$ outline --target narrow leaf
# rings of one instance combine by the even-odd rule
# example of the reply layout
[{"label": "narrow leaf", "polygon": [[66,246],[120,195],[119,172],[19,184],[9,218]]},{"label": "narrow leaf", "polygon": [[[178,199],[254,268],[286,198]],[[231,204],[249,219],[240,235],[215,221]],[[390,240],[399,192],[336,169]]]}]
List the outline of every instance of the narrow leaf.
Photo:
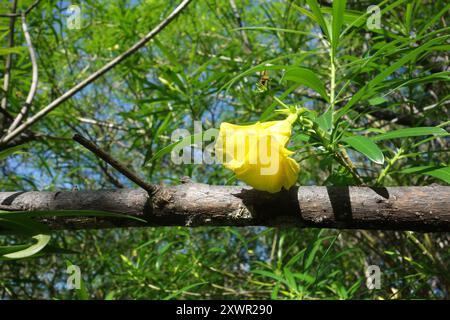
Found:
[{"label": "narrow leaf", "polygon": [[332,112],[332,110],[331,109],[326,112],[318,117],[315,121],[319,126],[322,130],[328,133],[333,129]]},{"label": "narrow leaf", "polygon": [[320,26],[322,30],[329,40],[330,38],[328,27],[324,17],[321,11],[321,9],[317,1],[315,0],[306,0],[306,1]]},{"label": "narrow leaf", "polygon": [[343,139],[344,142],[357,151],[365,155],[372,161],[378,164],[384,164],[384,156],[382,152],[378,146],[370,139],[363,136],[352,136]]},{"label": "narrow leaf", "polygon": [[198,133],[196,134],[190,135],[180,140],[170,144],[164,147],[154,154],[152,158],[148,162],[152,162],[158,159],[171,152],[175,147],[179,146],[181,147],[188,146],[194,143],[195,140],[201,140],[203,137],[202,133]]},{"label": "narrow leaf", "polygon": [[419,127],[415,128],[407,128],[395,130],[385,133],[377,135],[372,137],[372,141],[378,141],[391,139],[418,136],[430,135],[443,136],[448,135],[447,131],[441,128],[437,127]]},{"label": "narrow leaf", "polygon": [[318,77],[315,72],[310,69],[302,67],[290,67],[283,76],[283,80],[288,80],[293,81],[297,83],[302,84],[314,90],[318,93],[328,102],[328,97],[325,86],[321,80]]},{"label": "narrow leaf", "polygon": [[343,23],[344,16],[346,3],[346,0],[334,0],[333,2],[332,13],[333,20],[332,21],[332,46],[333,52],[336,52],[339,42],[340,34]]},{"label": "narrow leaf", "polygon": [[[130,219],[146,223],[147,221],[134,216],[112,212],[92,210],[54,210],[32,211],[4,211],[0,210],[0,219],[4,218],[15,219],[17,220],[20,219],[39,218],[46,217],[104,217],[123,218]],[[35,223],[39,223],[38,222],[31,220]]]},{"label": "narrow leaf", "polygon": [[395,71],[410,61],[414,59],[419,55],[425,51],[430,47],[435,44],[442,41],[446,36],[436,38],[411,51],[395,62],[378,74],[375,78],[371,80],[353,95],[351,99],[347,103],[344,107],[337,112],[336,120],[346,113],[349,109],[364,97],[368,95],[366,94],[377,85],[380,83]]},{"label": "narrow leaf", "polygon": [[9,156],[17,152],[25,147],[25,144],[21,144],[23,145],[20,145],[5,149],[5,150],[0,151],[0,160],[4,159]]},{"label": "narrow leaf", "polygon": [[450,167],[442,166],[420,166],[416,167],[413,167],[402,170],[400,173],[410,174],[411,173],[416,173],[424,175],[429,175],[444,181],[449,184],[450,184]]},{"label": "narrow leaf", "polygon": [[37,242],[24,249],[13,253],[5,254],[4,257],[12,259],[19,259],[29,257],[37,253],[43,249],[48,243],[50,240],[50,236],[48,235],[41,234],[33,237],[33,239],[37,240]]}]

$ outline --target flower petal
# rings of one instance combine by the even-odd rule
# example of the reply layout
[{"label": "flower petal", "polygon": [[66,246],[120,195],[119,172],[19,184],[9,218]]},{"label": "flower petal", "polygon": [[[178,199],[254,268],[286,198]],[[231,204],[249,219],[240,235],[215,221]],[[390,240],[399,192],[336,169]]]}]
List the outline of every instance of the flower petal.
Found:
[{"label": "flower petal", "polygon": [[245,182],[258,190],[266,191],[274,193],[279,191],[283,188],[288,189],[296,183],[299,170],[299,165],[295,160],[289,157],[293,152],[285,148],[291,135],[291,121],[285,120],[281,121],[273,121],[242,126],[226,123],[221,123],[219,135],[215,148],[218,159],[223,161],[223,165],[234,172],[237,178]]}]

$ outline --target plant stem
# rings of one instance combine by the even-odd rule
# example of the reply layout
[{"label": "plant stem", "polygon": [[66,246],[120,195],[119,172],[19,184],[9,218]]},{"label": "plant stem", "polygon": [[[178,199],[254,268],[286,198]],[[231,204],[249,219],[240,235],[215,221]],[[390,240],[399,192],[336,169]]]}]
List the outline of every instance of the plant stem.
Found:
[{"label": "plant stem", "polygon": [[[341,147],[336,149],[338,150],[333,150],[334,158],[349,171],[355,180],[359,185],[366,185],[362,179],[357,172],[356,168],[346,152],[345,148]],[[330,100],[330,105],[328,110],[331,110],[332,120],[333,125],[334,123],[334,112],[336,101],[336,73],[335,54],[334,50],[330,47],[330,92],[329,96]]]},{"label": "plant stem", "polygon": [[334,55],[333,50],[330,50],[330,81],[331,79],[330,88],[330,107],[332,111],[334,111],[335,103],[335,99],[336,77],[336,72],[335,59]]},{"label": "plant stem", "polygon": [[403,148],[399,148],[395,154],[394,157],[389,160],[386,166],[381,172],[376,181],[376,184],[380,186],[387,175],[394,163],[402,157],[404,151]]},{"label": "plant stem", "polygon": [[287,109],[289,109],[289,106],[285,104],[285,103],[275,96],[273,96],[273,98],[278,104]]},{"label": "plant stem", "polygon": [[330,52],[329,50],[330,58],[330,95],[329,93],[330,104],[326,111],[331,111],[331,122],[333,127],[332,140],[331,138],[332,142],[334,140],[334,136],[336,131],[334,127],[334,113],[336,101],[336,73],[335,56],[335,52],[333,48],[332,49],[332,45],[330,42]]},{"label": "plant stem", "polygon": [[349,157],[345,149],[346,148],[341,147],[339,152],[338,150],[334,153],[336,160],[348,170],[356,181],[358,185],[362,186],[366,185],[362,179],[359,175],[353,163]]}]

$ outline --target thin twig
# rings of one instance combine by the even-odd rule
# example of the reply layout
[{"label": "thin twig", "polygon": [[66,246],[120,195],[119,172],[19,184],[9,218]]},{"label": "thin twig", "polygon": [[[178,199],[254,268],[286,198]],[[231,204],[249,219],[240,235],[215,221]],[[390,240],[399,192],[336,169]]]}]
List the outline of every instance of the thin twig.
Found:
[{"label": "thin twig", "polygon": [[243,48],[246,53],[251,53],[252,49],[252,47],[246,33],[244,29],[242,29],[244,26],[236,4],[235,0],[229,0],[230,5],[232,9],[233,14],[240,29],[241,36],[243,41]]},{"label": "thin twig", "polygon": [[353,163],[350,158],[349,158],[347,153],[343,147],[340,147],[340,152],[336,150],[335,157],[351,174],[356,181],[358,186],[364,186],[366,185],[364,181],[358,173]]},{"label": "thin twig", "polygon": [[108,167],[100,160],[99,161],[99,166],[101,170],[105,175],[110,182],[117,188],[121,188],[120,189],[124,188],[124,185],[115,177],[108,171]]},{"label": "thin twig", "polygon": [[5,144],[39,120],[61,104],[70,98],[91,83],[100,77],[137,51],[158,34],[192,1],[190,0],[183,0],[181,4],[164,20],[144,37],[126,51],[112,60],[90,76],[67,91],[61,96],[53,101],[33,116],[28,119],[13,131],[3,137],[0,144]]},{"label": "thin twig", "polygon": [[28,31],[28,28],[26,22],[26,18],[25,13],[22,13],[22,27],[24,35],[28,48],[32,65],[32,80],[29,92],[24,105],[8,129],[8,133],[12,132],[20,123],[25,116],[35,96],[37,90],[38,82],[38,67],[36,53],[32,44],[31,37]]},{"label": "thin twig", "polygon": [[27,15],[39,4],[41,0],[37,0],[32,4],[24,11],[20,11],[16,13],[15,10],[11,13],[0,13],[0,17],[4,17],[15,18],[20,16],[23,14]]},{"label": "thin twig", "polygon": [[[8,54],[7,54],[6,58],[5,67],[3,87],[4,95],[5,95],[2,99],[0,108],[4,110],[6,110],[7,100],[7,94],[9,90],[10,78],[10,74],[12,63],[12,53]],[[9,30],[8,41],[8,47],[14,47],[14,42],[15,20],[15,16],[10,18]],[[17,4],[17,0],[14,0],[12,6],[12,13],[16,13]]]},{"label": "thin twig", "polygon": [[80,117],[77,117],[76,119],[83,123],[89,124],[96,125],[100,127],[104,127],[106,128],[120,130],[124,131],[128,131],[129,129],[114,123],[105,121],[100,121],[92,119]]},{"label": "thin twig", "polygon": [[125,176],[151,194],[152,194],[156,191],[156,187],[145,182],[133,172],[127,168],[127,166],[113,158],[113,157],[90,141],[78,134],[75,134],[72,139],[79,143],[92,152],[97,156],[106,162],[117,170]]},{"label": "thin twig", "polygon": [[24,13],[26,14],[24,15],[28,15],[35,7],[37,7],[41,0],[37,0],[27,8]]}]

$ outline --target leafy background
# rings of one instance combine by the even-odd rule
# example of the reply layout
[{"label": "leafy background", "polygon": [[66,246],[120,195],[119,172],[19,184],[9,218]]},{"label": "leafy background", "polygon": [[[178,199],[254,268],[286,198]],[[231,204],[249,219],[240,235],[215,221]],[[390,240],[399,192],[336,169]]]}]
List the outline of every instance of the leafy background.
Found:
[{"label": "leafy background", "polygon": [[[311,110],[295,127],[290,148],[301,165],[299,185],[347,185],[357,183],[348,168],[332,155],[344,146],[360,176],[369,184],[384,186],[446,184],[450,182],[448,133],[449,128],[448,15],[450,7],[445,1],[332,1],[253,1],[204,0],[193,2],[180,17],[147,46],[58,108],[33,127],[37,139],[0,155],[0,190],[61,190],[136,187],[70,139],[77,132],[90,138],[153,183],[177,184],[182,176],[190,176],[193,181],[214,184],[237,184],[230,173],[218,165],[174,165],[163,148],[171,144],[171,133],[180,127],[193,131],[193,121],[201,119],[203,129],[216,128],[224,121],[243,124],[261,120],[277,119],[278,98],[285,104],[303,106]],[[407,232],[253,228],[172,228],[157,228],[87,231],[60,231],[52,234],[49,246],[37,256],[0,262],[0,294],[3,299],[43,298],[50,299],[207,299],[211,298],[312,299],[343,299],[448,298],[450,287],[449,266],[449,236],[445,234],[422,234]],[[175,7],[178,1],[81,1],[82,29],[67,29],[68,1],[42,1],[28,16],[29,29],[38,55],[40,81],[38,94],[30,110],[32,114],[135,43]],[[16,33],[16,48],[7,50],[8,19],[0,18],[0,36],[4,45],[0,52],[0,70],[3,74],[5,56],[14,51],[11,91],[7,93],[10,112],[17,113],[29,90],[31,66],[21,31]],[[80,265],[83,278],[82,290],[66,290],[67,264]],[[364,270],[373,263],[381,267],[382,287],[378,290],[367,290]],[[381,7],[381,29],[369,30],[366,25],[366,9],[374,3]],[[22,236],[2,236],[2,255],[30,238]],[[268,70],[271,79],[267,90],[261,90],[258,81],[262,70]],[[308,136],[307,120],[312,120],[316,133]],[[9,12],[10,3],[2,2],[0,12]],[[19,8],[27,8],[33,1],[19,1]],[[42,236],[37,243],[46,244],[49,239]],[[235,1],[240,19],[232,10]]]}]

